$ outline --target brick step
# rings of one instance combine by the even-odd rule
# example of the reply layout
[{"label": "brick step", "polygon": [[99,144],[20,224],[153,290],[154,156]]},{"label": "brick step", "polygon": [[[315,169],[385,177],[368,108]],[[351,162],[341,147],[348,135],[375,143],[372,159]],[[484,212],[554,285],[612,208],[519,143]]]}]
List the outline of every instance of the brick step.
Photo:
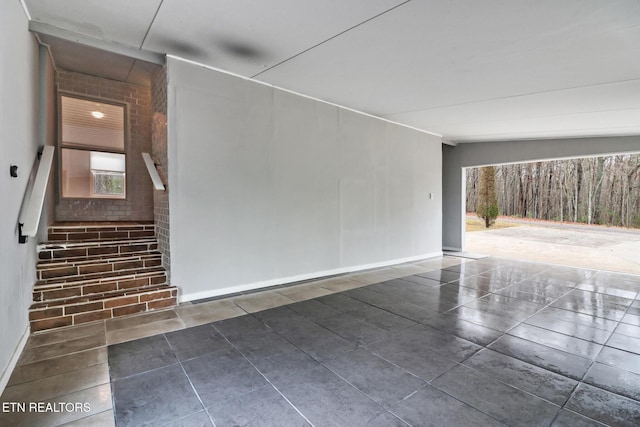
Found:
[{"label": "brick step", "polygon": [[75,325],[153,310],[171,307],[177,304],[177,288],[167,284],[167,274],[162,265],[162,258],[155,235],[155,225],[151,222],[66,222],[56,223],[49,227],[49,241],[38,246],[37,280],[33,290],[33,303],[29,311],[29,318],[32,332]]},{"label": "brick step", "polygon": [[155,225],[151,222],[105,222],[87,223],[66,222],[64,223],[55,223],[48,227],[48,239],[52,241],[65,241],[94,240],[122,238],[151,237],[155,235]]},{"label": "brick step", "polygon": [[101,260],[85,262],[53,263],[50,264],[38,265],[36,271],[38,280],[68,280],[78,276],[89,277],[93,274],[116,273],[122,271],[130,271],[138,269],[161,266],[162,262],[162,255],[158,252],[154,253]]},{"label": "brick step", "polygon": [[68,233],[50,233],[47,239],[51,242],[68,242],[99,241],[120,240],[127,239],[150,238],[155,237],[155,230],[132,230],[130,231],[99,231]]},{"label": "brick step", "polygon": [[40,331],[49,329],[75,325],[153,310],[171,307],[177,305],[177,288],[169,285],[164,285],[151,288],[137,288],[106,295],[103,299],[44,307],[40,304],[35,304],[29,311],[29,318],[32,332]]},{"label": "brick step", "polygon": [[162,254],[158,251],[142,251],[138,252],[131,252],[119,254],[101,255],[94,255],[85,257],[69,258],[62,258],[45,260],[41,261],[36,264],[36,272],[44,272],[49,270],[53,270],[65,267],[88,267],[93,265],[112,264],[162,257]]},{"label": "brick step", "polygon": [[[30,310],[40,310],[50,308],[65,306],[76,306],[80,304],[89,303],[100,300],[112,299],[118,297],[125,296],[142,292],[149,292],[167,288],[168,284],[160,284],[156,285],[144,286],[119,289],[103,292],[91,293],[84,295],[58,299],[54,299],[41,302],[35,302],[31,305]],[[66,314],[72,314],[72,310],[76,312],[87,311],[81,307],[77,307],[74,309],[64,310]]]},{"label": "brick step", "polygon": [[38,256],[39,260],[71,259],[78,258],[105,255],[123,254],[157,250],[158,246],[156,238],[143,238],[141,239],[118,239],[103,241],[87,241],[65,242],[47,242],[39,245],[39,251]]},{"label": "brick step", "polygon": [[49,302],[69,298],[85,296],[107,292],[122,290],[141,288],[166,284],[167,279],[165,269],[156,269],[156,271],[125,275],[118,277],[110,277],[72,282],[41,285],[34,287],[33,294],[33,302]]},{"label": "brick step", "polygon": [[152,267],[146,267],[131,269],[132,270],[127,269],[108,272],[102,272],[71,276],[50,278],[38,280],[34,286],[34,289],[47,288],[63,287],[89,281],[103,281],[118,280],[122,277],[144,275],[147,273],[162,272],[166,271],[160,266],[154,266]]}]

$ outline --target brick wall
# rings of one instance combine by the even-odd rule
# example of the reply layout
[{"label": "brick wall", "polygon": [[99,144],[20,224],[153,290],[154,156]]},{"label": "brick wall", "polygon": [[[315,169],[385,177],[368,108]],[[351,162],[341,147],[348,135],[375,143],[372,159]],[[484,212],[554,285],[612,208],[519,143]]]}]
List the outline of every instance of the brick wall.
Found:
[{"label": "brick wall", "polygon": [[152,81],[151,95],[152,103],[152,156],[157,165],[158,172],[164,183],[167,189],[166,191],[153,191],[154,217],[159,247],[160,252],[163,254],[163,265],[170,275],[169,214],[168,160],[167,157],[167,84],[166,67],[162,67],[155,72]]},{"label": "brick wall", "polygon": [[58,188],[56,199],[55,221],[144,221],[153,220],[154,214],[153,188],[140,153],[151,151],[151,88],[62,70],[56,72],[56,87],[58,91],[127,104],[128,122],[128,136],[126,146],[127,177],[126,200],[102,199],[63,199]]}]

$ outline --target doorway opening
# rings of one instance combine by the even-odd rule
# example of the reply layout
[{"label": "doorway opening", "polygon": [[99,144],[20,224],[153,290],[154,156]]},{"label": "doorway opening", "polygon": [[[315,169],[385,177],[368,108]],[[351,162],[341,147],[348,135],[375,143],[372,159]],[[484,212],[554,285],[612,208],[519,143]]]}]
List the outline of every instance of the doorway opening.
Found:
[{"label": "doorway opening", "polygon": [[[511,164],[490,166],[492,173],[483,173],[482,167],[466,168],[466,251],[474,253],[580,267],[640,274],[640,153]],[[492,174],[495,180],[488,185],[493,185],[498,214],[489,229],[485,225],[486,221],[480,217],[487,202],[486,181]]]}]

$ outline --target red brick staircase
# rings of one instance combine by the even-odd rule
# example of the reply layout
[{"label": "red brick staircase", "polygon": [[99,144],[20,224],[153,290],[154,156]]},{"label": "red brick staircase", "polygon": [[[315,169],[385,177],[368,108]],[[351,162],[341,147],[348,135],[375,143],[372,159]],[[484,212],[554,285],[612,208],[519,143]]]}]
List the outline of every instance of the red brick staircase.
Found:
[{"label": "red brick staircase", "polygon": [[157,250],[158,246],[153,223],[65,223],[56,223],[49,227],[49,241],[39,245],[39,261],[37,267],[37,281],[34,286],[33,297],[34,302],[29,311],[31,332],[74,325],[173,306],[177,305],[177,288],[167,284],[167,276],[162,264],[162,256]]}]

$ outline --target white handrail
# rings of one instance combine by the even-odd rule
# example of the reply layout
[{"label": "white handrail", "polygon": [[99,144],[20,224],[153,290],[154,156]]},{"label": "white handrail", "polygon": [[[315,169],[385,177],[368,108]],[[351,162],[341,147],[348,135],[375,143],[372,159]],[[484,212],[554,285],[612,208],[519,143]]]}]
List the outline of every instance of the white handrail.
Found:
[{"label": "white handrail", "polygon": [[161,179],[156,168],[156,166],[151,157],[149,153],[142,153],[142,156],[146,165],[149,174],[154,186],[155,190],[167,190]]},{"label": "white handrail", "polygon": [[19,223],[19,239],[20,243],[26,243],[28,235],[32,237],[36,235],[38,230],[40,218],[43,206],[52,165],[55,148],[52,146],[44,146],[29,199],[28,203],[25,205],[25,209],[21,213]]}]

